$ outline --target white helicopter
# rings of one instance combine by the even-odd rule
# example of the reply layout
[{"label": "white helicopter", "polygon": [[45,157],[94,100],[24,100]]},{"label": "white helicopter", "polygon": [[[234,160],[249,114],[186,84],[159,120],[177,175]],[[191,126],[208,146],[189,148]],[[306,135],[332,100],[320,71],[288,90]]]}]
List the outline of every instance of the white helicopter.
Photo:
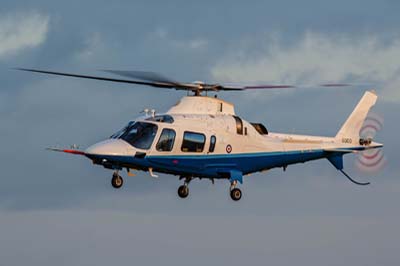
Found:
[{"label": "white helicopter", "polygon": [[[157,177],[156,172],[176,175],[185,181],[178,189],[178,195],[185,199],[189,194],[189,182],[195,178],[213,179],[227,179],[230,183],[230,195],[233,201],[241,200],[242,192],[237,186],[243,183],[243,176],[279,167],[285,170],[288,165],[326,158],[353,183],[360,185],[368,185],[369,183],[358,182],[343,171],[343,155],[370,149],[382,148],[382,144],[375,142],[370,138],[361,138],[359,132],[370,109],[378,98],[374,91],[367,91],[336,135],[335,137],[328,137],[272,133],[261,123],[250,123],[236,115],[233,104],[214,97],[202,96],[203,91],[237,91],[255,89],[292,88],[290,85],[232,86],[217,84],[207,84],[202,82],[184,83],[174,81],[152,72],[103,70],[112,74],[128,77],[131,79],[120,79],[64,73],[34,69],[18,68],[20,70],[48,74],[143,85],[181,90],[192,91],[193,95],[184,97],[164,114],[157,114],[153,111],[128,123],[125,127],[104,141],[95,144],[84,150],[80,150],[75,147],[68,149],[49,148],[50,150],[86,156],[94,163],[114,171],[111,181],[113,188],[121,188],[124,180],[120,175],[121,170],[126,169],[128,174],[132,176],[131,170],[147,171],[153,177]],[[319,86],[346,86],[346,84],[323,84]]]}]

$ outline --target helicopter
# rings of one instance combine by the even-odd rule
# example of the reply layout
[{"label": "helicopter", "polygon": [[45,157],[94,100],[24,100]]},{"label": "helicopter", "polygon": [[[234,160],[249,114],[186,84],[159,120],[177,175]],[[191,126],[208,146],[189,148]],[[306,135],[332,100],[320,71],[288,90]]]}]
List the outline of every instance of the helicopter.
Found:
[{"label": "helicopter", "polygon": [[[133,171],[143,171],[154,177],[158,177],[157,173],[171,174],[179,177],[184,183],[176,190],[181,199],[189,196],[189,183],[195,178],[212,180],[221,179],[229,180],[229,194],[232,200],[239,201],[243,195],[238,185],[243,183],[243,178],[257,172],[261,172],[274,168],[286,168],[290,165],[321,159],[326,159],[349,180],[358,185],[367,185],[371,183],[356,181],[343,170],[343,155],[384,147],[381,143],[375,142],[370,138],[360,137],[360,130],[371,107],[376,103],[377,95],[375,91],[366,91],[350,115],[335,136],[331,137],[275,133],[271,132],[261,123],[248,122],[237,115],[233,104],[216,97],[203,95],[208,92],[231,91],[240,91],[258,89],[275,89],[294,88],[294,85],[227,85],[216,83],[192,82],[186,83],[176,81],[153,72],[112,70],[102,70],[107,73],[124,77],[124,79],[66,73],[26,68],[16,68],[19,70],[54,75],[132,84],[187,91],[188,95],[183,97],[165,113],[156,114],[154,110],[145,110],[145,115],[136,118],[110,137],[83,150],[75,145],[68,149],[50,148],[48,150],[84,156],[91,160],[94,164],[113,171],[111,185],[117,189],[122,188],[124,181],[119,172],[126,169],[128,176],[134,176]],[[332,87],[347,86],[347,84],[320,84],[321,87]]]}]

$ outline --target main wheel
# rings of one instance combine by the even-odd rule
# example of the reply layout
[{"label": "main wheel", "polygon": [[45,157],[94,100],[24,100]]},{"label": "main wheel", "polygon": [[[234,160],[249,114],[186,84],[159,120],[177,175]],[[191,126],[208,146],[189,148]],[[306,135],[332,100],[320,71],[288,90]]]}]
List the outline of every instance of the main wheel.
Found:
[{"label": "main wheel", "polygon": [[123,185],[123,178],[121,176],[114,174],[111,180],[111,183],[113,187],[117,189],[122,187]]},{"label": "main wheel", "polygon": [[178,189],[178,194],[180,198],[186,198],[189,194],[189,190],[188,186],[184,185],[181,185]]},{"label": "main wheel", "polygon": [[242,193],[240,189],[239,188],[235,188],[231,190],[230,195],[232,199],[232,200],[237,201],[241,199],[242,195]]}]

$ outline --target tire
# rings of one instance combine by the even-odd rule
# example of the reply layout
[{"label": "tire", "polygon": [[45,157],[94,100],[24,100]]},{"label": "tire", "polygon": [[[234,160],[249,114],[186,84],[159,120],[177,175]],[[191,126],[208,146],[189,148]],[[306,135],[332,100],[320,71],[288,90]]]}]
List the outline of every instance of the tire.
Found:
[{"label": "tire", "polygon": [[189,189],[188,186],[182,185],[178,188],[178,191],[177,191],[180,198],[184,198],[188,197],[189,193]]},{"label": "tire", "polygon": [[242,195],[242,193],[240,189],[236,188],[235,188],[233,189],[232,189],[230,193],[231,199],[235,201],[239,201],[241,199]]},{"label": "tire", "polygon": [[123,185],[123,178],[121,176],[117,175],[113,175],[112,180],[111,178],[111,183],[114,188],[118,189],[122,187]]}]

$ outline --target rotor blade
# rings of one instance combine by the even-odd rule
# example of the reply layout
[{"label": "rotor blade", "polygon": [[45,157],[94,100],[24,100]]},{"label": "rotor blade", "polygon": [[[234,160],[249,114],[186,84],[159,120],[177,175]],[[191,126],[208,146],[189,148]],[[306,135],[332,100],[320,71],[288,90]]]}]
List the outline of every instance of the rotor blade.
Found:
[{"label": "rotor blade", "polygon": [[67,73],[60,72],[48,71],[35,69],[19,68],[15,68],[18,70],[33,72],[47,74],[64,76],[82,78],[98,80],[109,81],[113,82],[126,83],[142,85],[146,85],[155,87],[166,88],[170,88],[183,89],[182,87],[177,88],[175,84],[168,83],[164,82],[154,82],[144,81],[130,80],[118,79],[110,78],[95,76],[83,75]]},{"label": "rotor blade", "polygon": [[173,88],[177,90],[190,90],[197,93],[203,91],[238,91],[252,89],[281,89],[290,88],[313,87],[332,87],[353,86],[350,84],[342,84],[338,83],[326,84],[322,84],[315,86],[305,86],[283,85],[249,85],[245,86],[241,85],[234,85],[208,84],[204,83],[200,84],[194,83],[182,83],[174,81],[163,76],[153,72],[139,71],[106,70],[102,70],[102,71],[117,75],[136,78],[141,80],[120,79],[76,74],[71,73],[59,72],[35,69],[23,68],[15,68],[18,70],[55,75],[73,77],[107,81],[143,85],[162,88]]},{"label": "rotor blade", "polygon": [[100,70],[102,71],[122,76],[129,77],[133,77],[133,78],[152,82],[169,84],[173,85],[176,89],[183,89],[185,90],[192,89],[196,90],[199,89],[199,86],[195,84],[189,83],[181,83],[165,77],[159,74],[154,72],[144,71],[135,71],[115,70]]},{"label": "rotor blade", "polygon": [[244,89],[272,89],[289,88],[294,88],[297,86],[289,85],[258,85],[254,86],[245,86]]},{"label": "rotor blade", "polygon": [[307,86],[287,85],[278,85],[280,84],[274,85],[251,85],[245,86],[225,85],[227,86],[222,85],[217,89],[222,90],[237,90],[266,89],[280,89],[293,88],[312,87],[337,87],[352,86],[351,84],[331,83],[333,84],[326,83],[328,84],[322,84],[311,86]]},{"label": "rotor blade", "polygon": [[326,84],[321,84],[317,86],[322,87],[343,87],[354,86],[355,84],[338,83],[333,83],[329,84],[330,83]]},{"label": "rotor blade", "polygon": [[168,83],[179,84],[179,82],[177,82],[171,79],[165,77],[157,73],[148,71],[135,71],[117,70],[113,70],[106,69],[102,70],[99,71],[101,71],[109,73],[127,77],[143,80],[157,82]]},{"label": "rotor blade", "polygon": [[294,88],[297,86],[289,85],[254,85],[248,86],[230,85],[217,85],[219,86],[215,86],[215,90],[235,91],[254,89],[279,89],[290,88]]}]

